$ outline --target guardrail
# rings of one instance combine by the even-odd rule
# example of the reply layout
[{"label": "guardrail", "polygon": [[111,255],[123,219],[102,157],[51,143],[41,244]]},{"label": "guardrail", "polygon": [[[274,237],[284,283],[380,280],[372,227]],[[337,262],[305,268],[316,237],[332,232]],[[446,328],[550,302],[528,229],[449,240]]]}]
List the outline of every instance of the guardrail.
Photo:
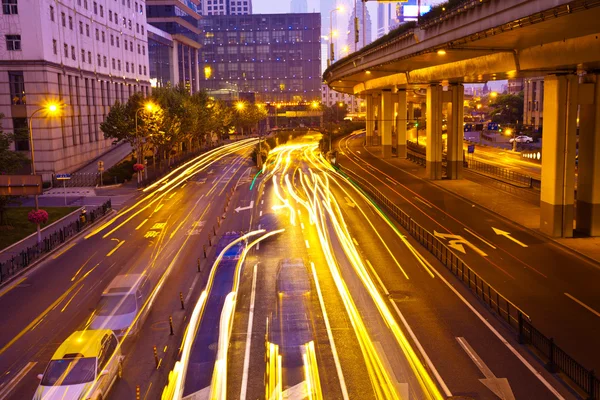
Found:
[{"label": "guardrail", "polygon": [[70,174],[70,179],[66,180],[58,180],[54,174],[52,178],[54,187],[95,187],[99,183],[100,179],[100,175],[97,171],[93,173],[74,173]]},{"label": "guardrail", "polygon": [[17,256],[13,256],[8,260],[0,264],[0,284],[7,279],[16,274],[43,256],[44,254],[49,253],[75,235],[83,230],[87,226],[95,223],[98,218],[105,215],[111,208],[111,200],[108,201],[95,209],[86,213],[87,216],[85,221],[77,220],[45,236],[42,241],[21,251]]},{"label": "guardrail", "polygon": [[[587,395],[587,400],[600,400],[600,381],[595,375],[594,371],[585,368],[554,343],[553,338],[548,338],[534,327],[529,316],[470,268],[461,258],[457,256],[438,238],[420,225],[376,188],[364,185],[359,185],[355,180],[349,180],[372,201],[380,205],[405,229],[422,245],[469,288],[492,312],[496,314],[512,328],[517,335],[520,343],[529,345],[536,350],[541,357],[546,359],[546,368],[552,373],[561,372],[566,376]],[[347,176],[339,167],[338,171]]]}]

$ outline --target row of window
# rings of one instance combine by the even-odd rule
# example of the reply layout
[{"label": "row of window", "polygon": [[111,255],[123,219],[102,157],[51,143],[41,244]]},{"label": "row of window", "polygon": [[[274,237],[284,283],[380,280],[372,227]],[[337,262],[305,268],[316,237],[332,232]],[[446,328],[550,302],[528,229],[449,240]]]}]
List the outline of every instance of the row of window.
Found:
[{"label": "row of window", "polygon": [[[73,30],[73,17],[65,15],[65,12],[61,12],[61,23],[63,27],[67,28],[67,19],[68,23],[69,29]],[[118,13],[111,10],[109,10],[109,21],[119,25],[119,20]],[[122,19],[122,23],[123,27],[133,30],[133,25],[131,20],[123,16]],[[136,23],[136,32],[145,35],[145,28],[143,24]],[[50,18],[52,22],[55,22],[55,7],[50,4]],[[83,22],[79,21],[79,28],[80,34],[84,34],[83,27]],[[90,37],[89,28],[89,24],[85,24],[86,30],[86,35]],[[100,16],[104,17],[104,10],[102,5],[100,5]],[[93,2],[94,8],[94,13],[97,13],[98,8],[96,2]],[[87,10],[87,0],[84,0],[85,7]],[[77,0],[79,4],[82,0]],[[5,1],[10,1],[8,0],[2,0]],[[17,1],[15,0],[9,0],[12,1]],[[137,1],[136,4],[136,9],[137,7]]]},{"label": "row of window", "polygon": [[2,0],[2,6],[3,14],[6,15],[17,15],[18,13],[18,7],[17,0]]}]

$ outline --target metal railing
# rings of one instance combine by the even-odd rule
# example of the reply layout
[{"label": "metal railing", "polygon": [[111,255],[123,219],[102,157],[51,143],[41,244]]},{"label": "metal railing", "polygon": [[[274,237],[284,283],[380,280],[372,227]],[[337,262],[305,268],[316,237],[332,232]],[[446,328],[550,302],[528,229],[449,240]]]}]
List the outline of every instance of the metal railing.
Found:
[{"label": "metal railing", "polygon": [[0,262],[0,283],[4,281],[30,265],[45,254],[50,252],[84,229],[87,226],[95,223],[100,217],[105,215],[111,208],[111,200],[108,201],[95,209],[86,213],[86,217],[84,221],[79,219],[48,234],[38,243],[23,250],[15,256],[14,255],[3,263]]},{"label": "metal railing", "polygon": [[442,241],[420,225],[376,188],[371,186],[359,185],[356,181],[350,180],[353,184],[375,203],[381,206],[405,229],[422,245],[469,288],[472,293],[512,328],[518,335],[519,342],[530,346],[535,349],[546,362],[547,369],[552,373],[561,372],[586,393],[588,400],[600,400],[600,381],[595,375],[594,371],[585,368],[554,343],[553,338],[548,338],[534,327],[529,316],[470,268],[462,259],[454,254]]},{"label": "metal railing", "polygon": [[70,179],[66,180],[58,180],[54,174],[52,178],[54,187],[63,187],[63,185],[67,187],[94,187],[99,183],[100,179],[100,175],[97,171],[93,173],[74,173],[70,174]]}]

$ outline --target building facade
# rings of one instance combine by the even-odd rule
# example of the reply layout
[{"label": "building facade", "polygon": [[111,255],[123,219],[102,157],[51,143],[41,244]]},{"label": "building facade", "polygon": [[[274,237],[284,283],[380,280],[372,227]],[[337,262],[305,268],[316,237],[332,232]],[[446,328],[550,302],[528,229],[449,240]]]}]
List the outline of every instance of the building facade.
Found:
[{"label": "building facade", "polygon": [[524,79],[524,85],[523,89],[524,95],[524,109],[523,124],[532,126],[531,127],[535,130],[541,129],[543,125],[543,112],[544,90],[544,77],[539,77],[535,78],[528,78]]},{"label": "building facade", "polygon": [[509,79],[507,83],[507,93],[510,94],[517,94],[522,91],[523,91],[524,87],[524,79],[522,78],[516,78],[514,79]]},{"label": "building facade", "polygon": [[308,9],[307,0],[291,0],[290,7],[290,12],[293,13],[307,13]]},{"label": "building facade", "polygon": [[320,72],[320,16],[316,12],[306,14],[273,14],[222,16],[205,17],[200,22],[203,38],[201,53],[201,68],[204,72],[201,81],[201,87],[208,90],[220,90],[225,85],[237,87],[239,92],[254,92],[258,102],[294,102],[320,100],[321,77]]},{"label": "building facade", "polygon": [[[371,42],[372,34],[372,24],[370,15],[368,10],[365,6],[365,2],[357,2],[356,10],[354,8],[349,18],[348,22],[347,37],[347,41],[350,51],[353,52],[358,49],[360,49]],[[355,19],[358,12],[359,28],[358,43],[355,43]],[[365,17],[365,22],[363,25],[363,14]],[[363,28],[366,32],[362,33]],[[363,6],[364,8],[364,15],[363,12]]]},{"label": "building facade", "polygon": [[[110,148],[111,140],[104,139],[99,127],[115,101],[125,102],[135,92],[149,93],[149,81],[145,3],[141,0],[67,0],[60,2],[45,0],[11,0],[10,7],[3,7],[0,23],[3,28],[0,43],[0,112],[6,115],[2,122],[5,131],[26,130],[31,115],[47,101],[52,100],[64,104],[58,116],[52,117],[37,113],[31,122],[35,152],[36,171],[48,181],[54,173],[71,172],[84,165]],[[16,150],[29,152],[29,145],[25,139],[15,143]]]},{"label": "building facade", "polygon": [[200,4],[198,9],[200,14],[204,16],[225,15],[247,15],[252,14],[252,0],[200,0]]},{"label": "building facade", "polygon": [[329,107],[338,105],[342,103],[346,105],[348,113],[360,113],[365,111],[365,105],[363,100],[355,96],[350,95],[345,93],[341,93],[330,89],[328,85],[322,83],[321,90],[321,103]]}]

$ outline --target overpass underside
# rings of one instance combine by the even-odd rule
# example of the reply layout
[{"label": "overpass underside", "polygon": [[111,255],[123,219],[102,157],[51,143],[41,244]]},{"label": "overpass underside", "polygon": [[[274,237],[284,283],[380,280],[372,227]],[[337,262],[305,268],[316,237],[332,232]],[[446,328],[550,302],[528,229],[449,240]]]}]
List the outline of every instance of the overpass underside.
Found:
[{"label": "overpass underside", "polygon": [[[577,230],[591,236],[600,236],[600,76],[600,0],[472,0],[464,3],[459,12],[450,12],[439,19],[390,38],[377,46],[362,50],[333,64],[323,75],[331,89],[360,96],[365,99],[367,120],[366,144],[381,146],[381,157],[390,157],[394,149],[398,157],[406,157],[407,122],[416,122],[413,109],[420,108],[425,118],[427,139],[426,162],[429,179],[442,179],[442,130],[447,131],[447,179],[461,179],[463,164],[463,84],[515,78],[544,76],[544,91],[541,208],[540,228],[544,233],[558,237],[573,237],[573,221],[576,220]],[[575,164],[577,141],[579,150],[578,163],[578,190],[575,196]]]}]

